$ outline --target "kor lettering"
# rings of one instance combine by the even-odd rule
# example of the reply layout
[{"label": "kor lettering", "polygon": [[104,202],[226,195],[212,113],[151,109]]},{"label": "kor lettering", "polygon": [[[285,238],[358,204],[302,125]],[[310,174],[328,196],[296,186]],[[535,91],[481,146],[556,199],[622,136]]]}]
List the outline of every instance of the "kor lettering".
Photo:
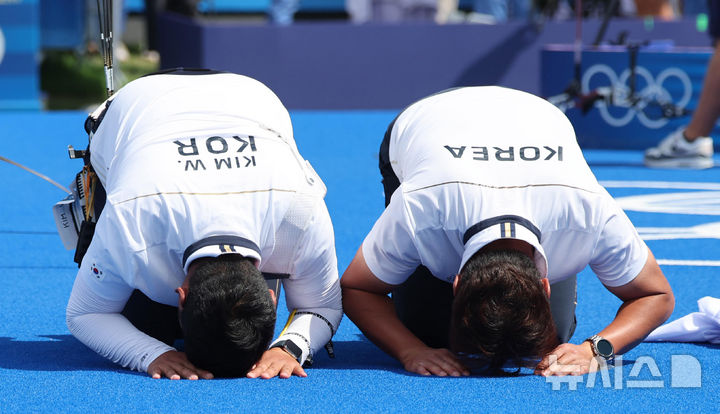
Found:
[{"label": "kor lettering", "polygon": [[177,152],[182,156],[197,156],[203,153],[215,155],[229,153],[241,153],[248,149],[251,152],[256,152],[257,149],[254,136],[248,136],[244,137],[240,136],[225,137],[217,136],[212,136],[207,138],[192,138],[185,140],[177,140],[173,143],[177,145]]}]

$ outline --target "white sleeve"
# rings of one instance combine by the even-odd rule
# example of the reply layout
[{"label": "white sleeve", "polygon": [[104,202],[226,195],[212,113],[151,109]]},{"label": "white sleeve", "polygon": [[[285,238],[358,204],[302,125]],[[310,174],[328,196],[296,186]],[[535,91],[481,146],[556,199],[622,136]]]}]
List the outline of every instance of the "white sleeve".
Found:
[{"label": "white sleeve", "polygon": [[66,322],[71,333],[81,342],[99,354],[125,367],[144,372],[152,361],[163,353],[174,349],[138,330],[120,313],[134,289],[110,269],[114,268],[107,252],[102,247],[101,237],[92,241],[78,272],[66,310]]},{"label": "white sleeve", "polygon": [[394,192],[389,204],[379,218],[363,242],[361,247],[365,261],[369,269],[377,278],[386,283],[396,285],[403,283],[421,262],[415,243],[413,227],[407,213],[401,189],[400,188]]},{"label": "white sleeve", "polygon": [[287,307],[293,312],[283,332],[273,343],[274,344],[281,340],[289,339],[302,349],[301,363],[323,347],[332,337],[337,330],[342,317],[342,305],[332,224],[325,203],[321,201],[317,206],[313,217],[299,242],[294,264],[294,271],[290,278],[283,281]]},{"label": "white sleeve", "polygon": [[640,273],[648,257],[648,248],[627,216],[614,201],[610,200],[609,206],[610,214],[606,221],[594,250],[590,263],[590,267],[604,285],[611,287],[621,286],[631,282]]}]

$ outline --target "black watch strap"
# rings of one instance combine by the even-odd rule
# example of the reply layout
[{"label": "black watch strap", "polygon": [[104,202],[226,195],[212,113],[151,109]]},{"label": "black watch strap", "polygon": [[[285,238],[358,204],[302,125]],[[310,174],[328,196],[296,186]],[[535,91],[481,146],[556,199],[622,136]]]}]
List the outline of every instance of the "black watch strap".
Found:
[{"label": "black watch strap", "polygon": [[292,341],[288,339],[279,341],[271,346],[271,348],[282,348],[286,352],[292,356],[293,356],[299,363],[302,357],[302,349]]}]

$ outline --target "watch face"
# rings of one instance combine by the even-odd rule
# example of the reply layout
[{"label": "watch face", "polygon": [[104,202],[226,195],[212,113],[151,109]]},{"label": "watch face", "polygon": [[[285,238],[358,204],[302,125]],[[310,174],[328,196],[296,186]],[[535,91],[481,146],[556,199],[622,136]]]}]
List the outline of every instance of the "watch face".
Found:
[{"label": "watch face", "polygon": [[282,348],[296,359],[298,360],[300,359],[302,355],[302,351],[295,343],[290,340],[284,340],[277,344],[282,346]]},{"label": "watch face", "polygon": [[612,344],[607,340],[605,339],[601,339],[596,342],[596,348],[598,352],[598,354],[604,357],[608,357],[613,355],[614,351]]}]

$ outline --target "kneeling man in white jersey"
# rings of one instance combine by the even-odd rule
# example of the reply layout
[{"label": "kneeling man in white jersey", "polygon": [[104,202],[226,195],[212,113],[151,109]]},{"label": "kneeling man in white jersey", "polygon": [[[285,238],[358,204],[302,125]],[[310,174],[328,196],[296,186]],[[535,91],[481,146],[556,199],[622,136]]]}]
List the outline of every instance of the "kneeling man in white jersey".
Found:
[{"label": "kneeling man in white jersey", "polygon": [[[342,310],[332,224],[324,202],[325,186],[296,148],[289,114],[274,93],[258,81],[240,75],[207,71],[174,70],[141,78],[126,85],[91,116],[86,126],[90,130],[89,163],[97,177],[107,196],[77,276],[67,308],[67,324],[73,335],[96,352],[123,366],[147,372],[154,378],[273,377],[307,376],[302,366],[330,341],[341,320]],[[281,278],[291,316],[282,334],[273,342],[277,298],[264,277]],[[184,353],[172,348],[176,338],[184,338]]]},{"label": "kneeling man in white jersey", "polygon": [[[531,94],[499,87],[468,87],[441,92],[410,105],[390,124],[380,150],[380,163],[387,205],[341,279],[345,312],[372,341],[401,362],[408,371],[426,375],[468,375],[474,367],[498,371],[511,362],[516,366],[531,364],[539,375],[584,374],[591,369],[591,361],[612,361],[614,355],[632,348],[670,316],[674,306],[674,296],[656,261],[625,214],[595,179],[584,159],[568,119],[556,107]],[[575,329],[576,275],[588,264],[605,287],[624,302],[613,321],[579,345],[567,343]]]}]

